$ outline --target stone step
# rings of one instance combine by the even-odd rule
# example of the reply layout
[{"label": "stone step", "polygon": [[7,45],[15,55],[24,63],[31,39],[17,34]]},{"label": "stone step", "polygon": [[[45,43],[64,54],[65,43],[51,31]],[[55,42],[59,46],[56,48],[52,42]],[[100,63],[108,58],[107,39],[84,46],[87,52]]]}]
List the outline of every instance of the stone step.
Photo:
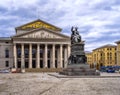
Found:
[{"label": "stone step", "polygon": [[71,76],[82,75],[100,75],[100,73],[98,72],[75,72],[67,71],[65,72],[60,72],[60,74]]},{"label": "stone step", "polygon": [[63,71],[67,71],[76,72],[95,72],[97,70],[93,69],[83,69],[85,68],[81,69],[75,68],[77,69],[74,68],[70,69],[69,67],[68,69],[64,69]]}]

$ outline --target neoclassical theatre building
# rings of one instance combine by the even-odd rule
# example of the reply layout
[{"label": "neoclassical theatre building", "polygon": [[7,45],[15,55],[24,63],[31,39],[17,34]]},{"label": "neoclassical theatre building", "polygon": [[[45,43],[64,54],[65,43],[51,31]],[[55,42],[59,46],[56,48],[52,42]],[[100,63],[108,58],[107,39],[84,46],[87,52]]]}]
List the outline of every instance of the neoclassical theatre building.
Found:
[{"label": "neoclassical theatre building", "polygon": [[0,39],[0,68],[13,67],[17,68],[21,68],[22,66],[26,68],[65,68],[67,64],[67,60],[70,54],[70,37],[65,35],[61,33],[62,29],[39,19],[34,21],[23,25],[15,28],[16,34],[16,35],[9,37],[3,38],[2,36]]}]

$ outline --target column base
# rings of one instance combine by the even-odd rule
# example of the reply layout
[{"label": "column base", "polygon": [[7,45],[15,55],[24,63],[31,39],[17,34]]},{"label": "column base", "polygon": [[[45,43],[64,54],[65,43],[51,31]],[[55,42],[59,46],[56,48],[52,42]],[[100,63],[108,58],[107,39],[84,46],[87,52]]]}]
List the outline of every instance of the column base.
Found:
[{"label": "column base", "polygon": [[25,69],[21,69],[21,73],[25,73]]}]

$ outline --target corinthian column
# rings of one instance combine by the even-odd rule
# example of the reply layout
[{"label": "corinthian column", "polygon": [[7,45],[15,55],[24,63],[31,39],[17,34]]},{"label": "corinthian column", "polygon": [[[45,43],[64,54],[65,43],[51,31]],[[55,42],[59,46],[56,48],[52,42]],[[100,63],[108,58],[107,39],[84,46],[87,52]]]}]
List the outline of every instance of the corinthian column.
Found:
[{"label": "corinthian column", "polygon": [[67,50],[65,46],[64,53],[64,68],[68,67],[67,66]]},{"label": "corinthian column", "polygon": [[60,45],[60,68],[63,68],[63,64],[61,63],[63,63],[62,61],[63,57],[62,59],[63,55],[63,51],[62,53],[63,49],[63,45]]},{"label": "corinthian column", "polygon": [[22,53],[21,51],[21,72],[24,72],[25,68],[25,64],[24,60],[25,62],[24,51],[24,44],[22,44],[21,49]]},{"label": "corinthian column", "polygon": [[71,52],[70,48],[70,44],[68,44],[67,49],[67,55],[69,59],[69,57]]},{"label": "corinthian column", "polygon": [[44,57],[44,68],[45,68],[49,67],[47,65],[48,58],[47,57],[48,51],[47,44],[45,44],[45,48]]},{"label": "corinthian column", "polygon": [[29,44],[29,68],[32,68],[32,44]]},{"label": "corinthian column", "polygon": [[14,54],[13,59],[14,57],[14,62],[13,67],[17,68],[17,55],[16,44],[14,44],[13,49]]},{"label": "corinthian column", "polygon": [[52,67],[55,68],[55,44],[53,44],[52,49]]},{"label": "corinthian column", "polygon": [[37,44],[37,68],[40,68],[40,46],[41,45]]}]

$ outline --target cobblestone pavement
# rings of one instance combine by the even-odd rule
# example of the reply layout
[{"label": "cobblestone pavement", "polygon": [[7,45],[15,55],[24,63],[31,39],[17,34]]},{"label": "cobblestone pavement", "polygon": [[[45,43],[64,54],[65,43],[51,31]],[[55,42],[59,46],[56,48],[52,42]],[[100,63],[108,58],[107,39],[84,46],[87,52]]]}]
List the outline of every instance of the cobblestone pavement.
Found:
[{"label": "cobblestone pavement", "polygon": [[56,78],[52,76],[50,76],[46,73],[26,73],[22,74],[0,74],[0,95],[120,95],[120,77],[116,78],[112,77],[114,78]]}]

